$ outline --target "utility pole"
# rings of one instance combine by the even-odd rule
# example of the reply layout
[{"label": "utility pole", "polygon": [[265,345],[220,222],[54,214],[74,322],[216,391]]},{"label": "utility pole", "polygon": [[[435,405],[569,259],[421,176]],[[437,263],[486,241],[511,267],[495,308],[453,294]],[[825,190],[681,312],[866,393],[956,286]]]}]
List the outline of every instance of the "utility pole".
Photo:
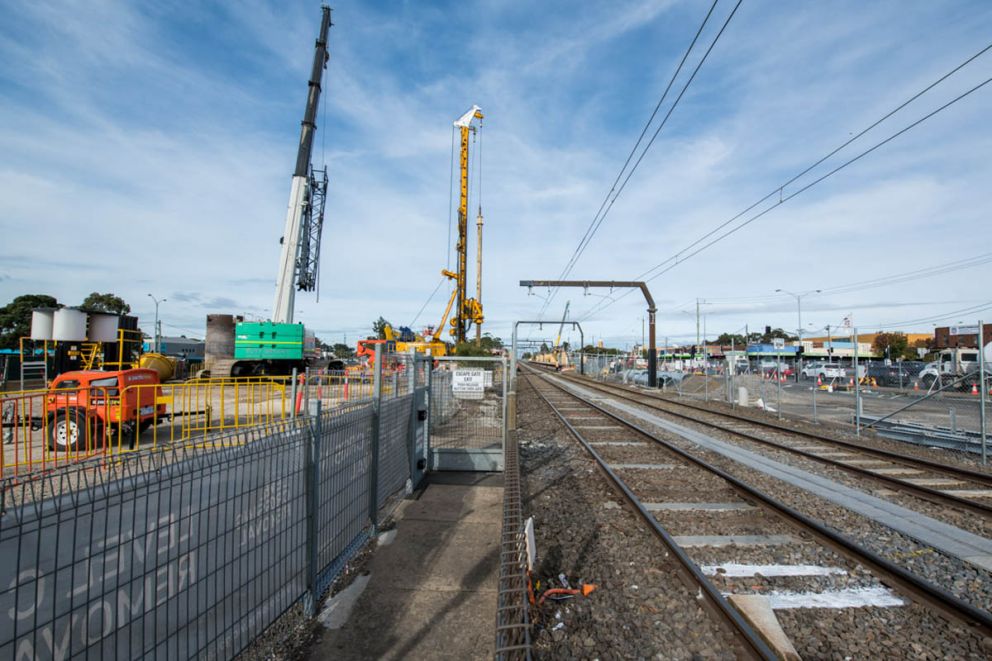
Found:
[{"label": "utility pole", "polygon": [[155,304],[154,340],[154,351],[159,354],[160,350],[160,335],[161,337],[159,318],[159,304],[168,301],[164,298],[160,300],[158,299],[150,293],[146,294],[151,298],[152,298]]},{"label": "utility pole", "polygon": [[700,343],[700,300],[697,296],[696,301],[696,339],[697,351]]},{"label": "utility pole", "polygon": [[[802,325],[801,308],[801,300],[803,296],[821,293],[822,290],[812,290],[798,294],[782,289],[775,289],[776,293],[782,293],[795,297],[797,304],[797,320],[798,326],[797,331],[799,350],[803,348],[802,339],[803,329]],[[802,363],[801,352],[797,350],[796,371],[796,379],[798,383],[800,370],[802,369]]]}]

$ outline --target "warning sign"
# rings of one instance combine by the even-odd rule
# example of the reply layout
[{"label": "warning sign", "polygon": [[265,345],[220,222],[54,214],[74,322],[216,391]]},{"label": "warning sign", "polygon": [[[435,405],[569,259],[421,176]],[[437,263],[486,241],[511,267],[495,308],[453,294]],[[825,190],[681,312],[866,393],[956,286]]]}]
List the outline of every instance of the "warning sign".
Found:
[{"label": "warning sign", "polygon": [[453,371],[452,390],[454,397],[461,399],[482,399],[484,394],[486,370],[480,369],[457,369]]}]

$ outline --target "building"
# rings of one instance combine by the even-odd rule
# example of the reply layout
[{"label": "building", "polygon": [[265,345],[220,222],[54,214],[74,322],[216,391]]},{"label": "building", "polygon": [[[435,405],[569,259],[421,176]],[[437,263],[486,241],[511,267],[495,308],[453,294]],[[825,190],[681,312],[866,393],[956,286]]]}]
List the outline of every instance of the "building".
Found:
[{"label": "building", "polygon": [[[964,325],[935,328],[934,339],[936,350],[951,348],[978,348],[978,325]],[[983,328],[983,347],[992,341],[992,324],[985,324]]]},{"label": "building", "polygon": [[[802,340],[804,358],[828,359],[833,358],[853,358],[854,352],[854,343],[850,334],[842,334],[835,336],[827,336],[807,338]],[[872,348],[875,340],[880,333],[859,333],[857,339],[859,357],[876,357]],[[904,333],[911,347],[918,341],[929,341],[933,338],[928,334],[922,333]]]}]

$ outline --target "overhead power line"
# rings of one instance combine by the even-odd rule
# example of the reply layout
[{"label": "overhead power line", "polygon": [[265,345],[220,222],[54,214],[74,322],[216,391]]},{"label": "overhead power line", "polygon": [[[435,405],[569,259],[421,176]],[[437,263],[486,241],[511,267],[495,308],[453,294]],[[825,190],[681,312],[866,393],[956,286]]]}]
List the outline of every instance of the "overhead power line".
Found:
[{"label": "overhead power line", "polygon": [[[904,107],[992,48],[990,44],[977,53],[901,104],[852,138],[785,182],[757,201],[695,240],[686,247],[634,278],[636,280],[653,280],[727,237],[735,233],[785,203],[810,189],[960,101],[992,82],[992,78],[988,78],[889,136],[788,195],[784,195],[785,188],[840,151]],[[722,230],[778,194],[778,198],[772,205],[749,217],[721,234]],[[585,320],[613,303],[596,305],[580,319]],[[624,292],[614,301],[622,299],[630,292]]]},{"label": "overhead power line", "polygon": [[[565,266],[559,275],[558,280],[565,279],[574,267],[628,181],[672,113],[736,11],[741,4],[740,0],[735,7],[693,72],[640,156],[619,189],[617,187],[627,170],[670,91],[720,0],[714,0],[686,50],[650,116],[600,206]],[[543,318],[544,314],[557,292],[555,287],[539,312],[539,318]]]}]

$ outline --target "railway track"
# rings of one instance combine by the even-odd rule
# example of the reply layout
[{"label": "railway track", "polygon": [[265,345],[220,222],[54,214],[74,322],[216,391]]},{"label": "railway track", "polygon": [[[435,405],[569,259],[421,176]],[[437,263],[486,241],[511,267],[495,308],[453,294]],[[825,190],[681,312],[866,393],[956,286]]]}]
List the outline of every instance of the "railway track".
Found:
[{"label": "railway track", "polygon": [[647,393],[639,392],[629,387],[566,376],[588,388],[691,422],[848,472],[863,478],[875,480],[895,489],[941,505],[956,508],[992,518],[992,475],[873,447],[868,447],[827,435],[793,428],[782,424],[672,400]]},{"label": "railway track", "polygon": [[[793,603],[816,594],[852,601],[853,606],[885,607],[904,603],[887,588],[892,588],[931,615],[936,612],[980,636],[992,638],[992,616],[783,503],[661,437],[549,379],[532,368],[523,367],[523,372],[542,400],[594,460],[626,502],[680,562],[682,579],[694,582],[712,610],[727,622],[746,657],[769,658],[767,630],[758,639],[738,609],[748,612],[753,594],[745,586],[757,576],[771,584],[770,606]],[[746,557],[748,564],[725,561],[728,544],[737,558]],[[680,502],[715,496],[718,502]],[[784,564],[778,560],[784,556],[799,561]],[[796,585],[813,591],[795,592]],[[674,534],[664,523],[675,528]]]}]

